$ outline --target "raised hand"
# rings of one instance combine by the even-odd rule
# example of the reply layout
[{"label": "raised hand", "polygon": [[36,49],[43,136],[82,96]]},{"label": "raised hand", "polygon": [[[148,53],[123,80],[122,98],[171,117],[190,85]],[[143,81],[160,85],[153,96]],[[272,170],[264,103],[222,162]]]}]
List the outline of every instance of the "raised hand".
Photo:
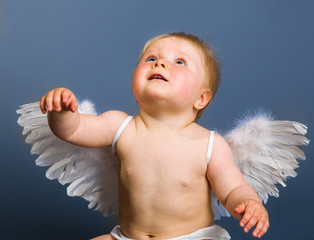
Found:
[{"label": "raised hand", "polygon": [[54,111],[58,112],[63,111],[70,111],[74,112],[77,110],[78,106],[76,98],[72,91],[68,89],[64,88],[57,88],[55,89],[50,91],[45,95],[41,98],[40,105],[41,110],[43,114],[47,112],[47,111],[50,112]]}]

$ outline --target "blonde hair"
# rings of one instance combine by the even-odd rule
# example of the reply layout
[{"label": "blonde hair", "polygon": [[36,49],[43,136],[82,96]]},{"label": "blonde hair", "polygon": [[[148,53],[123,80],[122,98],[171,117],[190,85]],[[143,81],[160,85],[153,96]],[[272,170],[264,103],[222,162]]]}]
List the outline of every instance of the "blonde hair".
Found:
[{"label": "blonde hair", "polygon": [[189,34],[182,32],[175,32],[171,33],[160,35],[149,40],[145,45],[140,54],[140,61],[147,50],[152,44],[158,40],[165,38],[174,37],[180,39],[185,40],[189,42],[198,48],[203,57],[205,70],[205,79],[206,87],[210,88],[211,94],[211,98],[207,105],[203,109],[199,110],[194,121],[197,121],[200,117],[215,95],[219,87],[220,81],[220,75],[219,64],[215,57],[213,50],[210,47],[208,43],[202,40],[195,35]]}]

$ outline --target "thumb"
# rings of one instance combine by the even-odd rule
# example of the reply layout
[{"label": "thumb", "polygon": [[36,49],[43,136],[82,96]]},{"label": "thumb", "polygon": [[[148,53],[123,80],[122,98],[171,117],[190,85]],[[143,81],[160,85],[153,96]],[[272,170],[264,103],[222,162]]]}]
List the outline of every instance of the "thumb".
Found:
[{"label": "thumb", "polygon": [[238,214],[243,214],[245,211],[245,205],[246,204],[242,203],[238,205],[234,210],[235,213]]}]

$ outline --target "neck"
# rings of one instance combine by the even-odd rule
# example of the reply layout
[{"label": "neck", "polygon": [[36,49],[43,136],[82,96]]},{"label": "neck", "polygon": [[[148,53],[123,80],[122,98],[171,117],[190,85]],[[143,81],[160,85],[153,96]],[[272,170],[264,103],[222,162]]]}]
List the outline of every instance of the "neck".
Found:
[{"label": "neck", "polygon": [[158,131],[164,129],[170,129],[173,131],[178,131],[183,129],[194,122],[195,116],[195,114],[183,113],[164,112],[152,111],[145,111],[144,109],[140,108],[140,115],[143,121],[147,128],[152,129],[157,129]]}]

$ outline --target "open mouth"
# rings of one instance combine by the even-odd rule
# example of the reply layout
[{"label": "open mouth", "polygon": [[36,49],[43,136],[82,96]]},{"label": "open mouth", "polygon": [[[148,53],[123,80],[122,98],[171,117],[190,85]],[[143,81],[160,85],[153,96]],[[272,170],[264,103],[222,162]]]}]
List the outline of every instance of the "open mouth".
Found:
[{"label": "open mouth", "polygon": [[169,81],[160,74],[152,74],[149,78],[149,80],[161,80],[167,82]]}]

